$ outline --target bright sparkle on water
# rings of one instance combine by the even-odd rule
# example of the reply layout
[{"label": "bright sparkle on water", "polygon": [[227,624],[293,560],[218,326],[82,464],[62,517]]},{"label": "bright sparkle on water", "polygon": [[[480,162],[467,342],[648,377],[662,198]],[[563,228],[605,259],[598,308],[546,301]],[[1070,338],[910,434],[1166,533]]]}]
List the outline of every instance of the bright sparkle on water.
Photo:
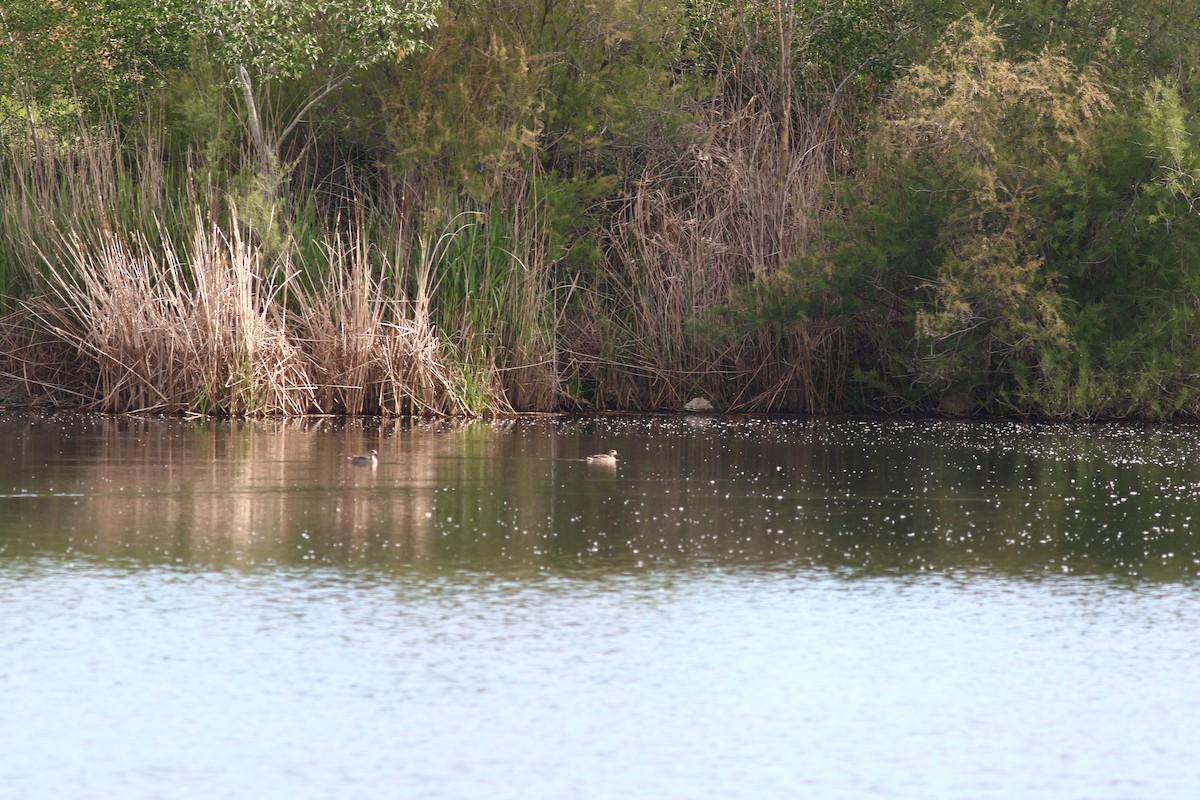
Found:
[{"label": "bright sparkle on water", "polygon": [[[502,798],[719,797],[1071,798],[1186,797],[1200,784],[1197,673],[1200,662],[1199,552],[1190,534],[1200,483],[1197,430],[912,422],[623,419],[369,426],[328,423],[194,424],[131,420],[0,417],[0,584],[1,797],[404,797]],[[581,456],[615,447],[623,457],[616,471],[588,467]],[[379,470],[352,470],[343,455],[379,447]]]}]

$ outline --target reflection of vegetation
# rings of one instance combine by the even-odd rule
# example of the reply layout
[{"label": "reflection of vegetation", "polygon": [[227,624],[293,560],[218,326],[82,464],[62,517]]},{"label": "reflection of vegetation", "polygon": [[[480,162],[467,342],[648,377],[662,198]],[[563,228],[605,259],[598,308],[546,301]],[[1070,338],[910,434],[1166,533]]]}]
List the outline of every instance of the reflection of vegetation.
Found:
[{"label": "reflection of vegetation", "polygon": [[[2,427],[19,446],[13,451],[11,481],[28,495],[1,524],[0,556],[55,551],[196,565],[325,564],[492,573],[604,575],[716,565],[751,569],[830,570],[861,576],[963,571],[1036,576],[1070,574],[1174,580],[1198,574],[1200,552],[1190,529],[1200,480],[1191,433],[1157,435],[1150,431],[855,423],[729,422],[698,432],[659,421],[399,424],[356,425],[326,420],[289,423],[177,423],[84,417],[41,428],[10,416]],[[588,470],[581,459],[600,441],[615,441],[629,457],[615,472]],[[347,467],[345,454],[373,447],[381,453],[377,471]],[[30,484],[27,476],[41,474],[47,485]]]},{"label": "reflection of vegetation", "polygon": [[[432,30],[434,3],[277,2],[258,8],[168,0],[13,0],[0,12],[0,288],[7,297],[5,369],[23,395],[49,403],[204,413],[474,413],[513,409],[677,407],[699,393],[725,408],[794,411],[934,409],[1079,417],[1195,414],[1200,371],[1197,336],[1196,73],[1200,36],[1174,3],[948,3],[943,0],[819,2],[461,0],[445,4]],[[213,265],[230,258],[231,242],[255,265],[248,289]],[[246,313],[201,301],[215,273]]]}]

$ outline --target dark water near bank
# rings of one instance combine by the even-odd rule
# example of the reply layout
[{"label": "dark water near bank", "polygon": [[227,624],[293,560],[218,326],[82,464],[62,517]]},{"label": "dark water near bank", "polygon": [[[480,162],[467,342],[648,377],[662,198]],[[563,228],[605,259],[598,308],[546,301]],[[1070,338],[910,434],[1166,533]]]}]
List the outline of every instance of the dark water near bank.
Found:
[{"label": "dark water near bank", "polygon": [[[227,423],[6,415],[0,427],[0,798],[257,798],[844,798],[1192,798],[1200,786],[1200,544],[1200,429],[862,421],[637,419],[364,425],[327,422]],[[615,470],[586,465],[582,456],[615,447],[624,458]],[[379,448],[378,469],[352,467],[344,454]]]}]

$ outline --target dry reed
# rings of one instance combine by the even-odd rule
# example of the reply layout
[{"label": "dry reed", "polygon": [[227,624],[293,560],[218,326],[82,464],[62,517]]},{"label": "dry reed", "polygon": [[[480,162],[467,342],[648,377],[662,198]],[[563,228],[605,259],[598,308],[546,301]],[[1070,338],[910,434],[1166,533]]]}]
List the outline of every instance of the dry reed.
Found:
[{"label": "dry reed", "polygon": [[186,259],[165,239],[165,249],[152,248],[143,235],[126,242],[113,233],[105,233],[99,246],[91,246],[77,233],[67,234],[58,258],[45,258],[44,290],[25,306],[44,331],[72,348],[90,386],[63,388],[92,398],[88,405],[103,411],[240,414],[261,413],[302,413],[313,405],[302,352],[287,336],[273,287],[264,282],[261,260],[234,228],[231,237],[198,221]]},{"label": "dry reed", "polygon": [[580,373],[594,381],[597,406],[625,408],[678,408],[692,396],[702,395],[731,410],[823,411],[830,391],[829,371],[836,368],[836,339],[813,327],[800,327],[783,335],[766,331],[732,340],[706,334],[702,323],[731,299],[733,289],[770,277],[813,245],[823,189],[829,178],[833,134],[824,120],[790,131],[794,148],[785,152],[773,114],[752,102],[743,108],[705,109],[699,144],[676,160],[646,173],[634,184],[628,202],[607,233],[608,271],[585,295],[585,311],[571,347]]},{"label": "dry reed", "polygon": [[[0,237],[11,262],[23,265],[26,302],[6,323],[1,376],[22,400],[116,411],[233,414],[448,414],[559,409],[593,386],[592,404],[612,408],[673,408],[699,393],[728,409],[821,411],[836,380],[838,341],[812,326],[724,339],[707,335],[698,324],[729,300],[733,290],[775,273],[810,246],[834,137],[826,125],[795,126],[784,149],[771,111],[752,105],[701,111],[700,145],[646,169],[601,237],[607,260],[599,275],[560,278],[548,248],[531,173],[510,182],[488,205],[467,213],[436,212],[429,198],[411,206],[383,197],[376,207],[350,202],[351,223],[291,225],[283,244],[259,241],[217,188],[194,186],[178,168],[165,168],[153,134],[131,144],[109,135],[85,137],[72,150],[36,160],[10,154],[2,167],[15,178],[0,185]],[[301,281],[298,254],[308,252],[312,276]]]},{"label": "dry reed", "polygon": [[[11,401],[122,412],[242,415],[328,413],[367,414],[455,414],[508,409],[495,362],[460,353],[437,327],[434,296],[438,277],[457,268],[448,262],[451,233],[435,244],[405,235],[399,208],[385,208],[370,220],[362,209],[345,231],[308,225],[310,240],[299,246],[293,233],[283,248],[256,235],[217,188],[200,187],[164,166],[157,138],[149,131],[136,143],[88,130],[69,148],[0,153],[0,168],[12,179],[0,182],[0,260],[18,267],[5,281],[24,300],[0,322],[0,391]],[[325,252],[316,280],[303,282],[293,263],[299,252]]]},{"label": "dry reed", "polygon": [[[453,414],[479,410],[465,405],[441,340],[429,317],[429,264],[419,265],[413,277],[405,272],[403,242],[395,241],[385,272],[398,276],[389,294],[375,273],[371,254],[378,253],[359,230],[349,245],[337,239],[330,244],[322,282],[306,289],[285,261],[266,267],[260,252],[248,243],[235,216],[229,236],[197,219],[191,248],[183,258],[163,236],[164,249],[156,252],[142,235],[128,243],[109,233],[96,248],[74,233],[64,239],[57,258],[44,258],[44,291],[24,305],[34,324],[26,331],[56,342],[75,368],[48,377],[45,369],[8,369],[9,377],[24,385],[26,397],[88,406],[106,411],[240,415],[328,413],[365,414]],[[411,299],[402,289],[410,276],[417,290]],[[29,347],[10,351],[25,360]],[[286,308],[285,289],[296,309]]]},{"label": "dry reed", "polygon": [[[428,265],[419,265],[413,281],[417,290],[411,299],[406,292],[406,244],[400,229],[390,250],[377,249],[366,238],[363,224],[358,225],[349,243],[337,238],[327,245],[328,262],[324,271],[325,285],[299,294],[297,324],[312,364],[316,409],[322,413],[371,414],[450,414],[466,412],[442,352],[443,348],[429,315]],[[391,293],[377,277],[373,257],[381,261],[379,274],[393,276]]]}]

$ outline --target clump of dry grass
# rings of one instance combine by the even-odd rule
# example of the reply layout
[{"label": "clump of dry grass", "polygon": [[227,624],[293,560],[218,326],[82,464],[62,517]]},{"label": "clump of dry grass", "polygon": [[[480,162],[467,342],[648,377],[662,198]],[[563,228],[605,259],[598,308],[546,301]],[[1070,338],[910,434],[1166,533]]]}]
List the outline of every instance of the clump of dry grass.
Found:
[{"label": "clump of dry grass", "polygon": [[[301,292],[298,299],[297,327],[304,342],[312,368],[316,409],[322,413],[371,414],[457,414],[466,411],[442,351],[443,347],[429,316],[429,265],[420,265],[414,278],[415,296],[408,297],[403,234],[399,229],[390,251],[381,250],[367,241],[361,225],[350,243],[338,239],[327,245],[328,263],[323,271],[324,283],[311,291]],[[384,284],[383,275],[392,276],[390,293]]]},{"label": "clump of dry grass", "polygon": [[60,391],[90,399],[85,404],[103,411],[225,414],[302,413],[313,405],[302,349],[289,339],[274,288],[264,279],[261,258],[237,231],[228,236],[198,220],[186,258],[165,238],[161,249],[151,247],[144,236],[134,235],[126,240],[108,231],[92,246],[78,232],[65,235],[57,255],[44,257],[43,291],[25,304],[43,332],[71,349],[78,364],[79,385],[63,384]]},{"label": "clump of dry grass", "polygon": [[331,243],[321,283],[306,288],[285,260],[267,266],[234,217],[230,235],[198,219],[189,251],[181,256],[165,237],[161,253],[136,234],[129,242],[109,232],[96,247],[77,234],[65,236],[57,256],[44,258],[43,291],[24,305],[33,324],[26,332],[57,344],[56,353],[74,368],[48,373],[46,365],[30,369],[32,348],[15,349],[28,367],[8,372],[30,397],[110,411],[246,415],[327,413],[366,414],[455,414],[469,411],[430,318],[428,268],[415,277],[416,295],[410,299],[398,288],[389,295],[372,268],[373,247],[359,234],[350,245]]},{"label": "clump of dry grass", "polygon": [[[346,231],[308,224],[303,243],[257,236],[215,186],[200,188],[163,167],[155,136],[136,143],[88,133],[69,149],[43,152],[39,158],[15,150],[0,158],[0,170],[14,179],[0,182],[0,264],[18,265],[3,283],[16,295],[0,325],[0,392],[10,401],[118,412],[244,415],[331,413],[362,414],[460,414],[508,408],[495,364],[489,357],[473,365],[438,327],[434,306],[435,274],[449,271],[447,250],[404,235],[398,209],[383,209],[375,219],[362,210]],[[298,252],[325,252],[315,280],[303,282],[295,265]]]}]

